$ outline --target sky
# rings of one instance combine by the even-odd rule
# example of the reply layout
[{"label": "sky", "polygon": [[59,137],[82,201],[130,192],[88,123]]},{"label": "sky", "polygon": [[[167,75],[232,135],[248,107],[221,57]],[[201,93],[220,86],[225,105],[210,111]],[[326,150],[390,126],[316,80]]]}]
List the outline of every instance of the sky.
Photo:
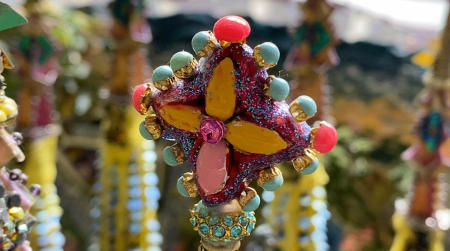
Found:
[{"label": "sky", "polygon": [[414,27],[434,29],[441,29],[444,23],[448,9],[448,1],[444,0],[332,0],[331,2],[347,5],[356,8],[361,9],[392,21],[393,22],[399,23]]},{"label": "sky", "polygon": [[[443,26],[448,9],[448,0],[329,0],[333,3],[345,5],[368,12],[385,19],[391,22],[418,28],[425,28],[435,30],[440,30]],[[217,8],[226,8],[232,4],[222,5],[219,4],[224,1],[210,0],[147,0],[154,6],[161,6],[161,11],[158,16],[172,14],[189,10],[176,5],[192,5],[195,9],[198,5],[200,11],[214,11],[214,5],[221,5]],[[291,8],[292,2],[305,1],[303,0],[259,0],[255,1],[239,0],[233,0],[246,8],[248,13],[260,12],[267,13],[267,11],[257,9],[267,6],[280,5],[286,5],[286,9]],[[50,0],[59,3],[63,2],[74,5],[81,5],[91,3],[109,2],[111,0]],[[13,5],[21,4],[24,0],[0,0]],[[280,22],[281,15],[271,17],[279,24],[289,22]],[[286,20],[292,17],[289,15],[285,15]],[[257,4],[247,4],[252,2]],[[230,0],[224,2],[230,2]]]}]

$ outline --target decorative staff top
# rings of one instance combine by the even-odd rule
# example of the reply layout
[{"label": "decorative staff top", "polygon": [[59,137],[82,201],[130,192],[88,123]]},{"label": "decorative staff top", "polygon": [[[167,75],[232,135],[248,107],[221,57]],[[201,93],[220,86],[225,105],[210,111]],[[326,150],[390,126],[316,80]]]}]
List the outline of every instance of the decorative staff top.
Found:
[{"label": "decorative staff top", "polygon": [[141,134],[148,139],[157,139],[161,137],[179,143],[164,150],[164,156],[169,165],[177,165],[183,162],[185,157],[190,162],[194,175],[183,179],[179,189],[182,194],[193,197],[200,195],[205,206],[219,205],[239,197],[251,182],[280,161],[294,160],[300,170],[307,168],[317,168],[315,155],[319,152],[324,153],[330,151],[337,142],[337,133],[333,126],[323,122],[316,128],[312,128],[304,121],[315,113],[315,104],[312,99],[301,97],[297,99],[289,106],[284,100],[289,94],[289,85],[285,80],[268,74],[267,69],[275,65],[279,57],[279,49],[272,43],[264,43],[252,49],[244,42],[252,30],[246,20],[237,16],[225,16],[217,21],[213,31],[203,31],[196,34],[192,40],[193,49],[201,58],[198,62],[190,53],[183,51],[174,54],[170,61],[170,66],[161,66],[155,69],[153,75],[153,83],[146,83],[136,87],[133,96],[134,107],[147,118],[141,125]]}]

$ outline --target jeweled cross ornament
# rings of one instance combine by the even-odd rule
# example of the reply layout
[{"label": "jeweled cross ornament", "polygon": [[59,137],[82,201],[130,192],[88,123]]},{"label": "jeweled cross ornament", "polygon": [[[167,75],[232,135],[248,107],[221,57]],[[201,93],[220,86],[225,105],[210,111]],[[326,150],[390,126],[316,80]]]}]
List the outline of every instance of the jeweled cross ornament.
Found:
[{"label": "jeweled cross ornament", "polygon": [[195,53],[202,58],[198,61],[189,53],[184,51],[174,54],[170,61],[170,66],[160,66],[153,71],[153,83],[145,83],[136,88],[133,95],[133,102],[136,109],[146,117],[140,128],[141,134],[148,139],[162,138],[178,142],[164,150],[164,158],[169,165],[176,166],[187,160],[191,166],[192,172],[185,173],[178,181],[177,188],[182,195],[188,197],[201,197],[201,201],[191,211],[191,222],[202,238],[201,250],[237,250],[240,244],[240,240],[251,233],[255,225],[254,211],[258,208],[260,200],[255,190],[250,187],[253,180],[266,190],[275,190],[283,184],[282,174],[274,165],[283,161],[294,161],[299,172],[310,173],[317,168],[318,163],[316,154],[330,151],[337,142],[337,131],[326,122],[321,122],[316,128],[312,128],[304,121],[315,113],[316,105],[312,99],[302,96],[289,105],[283,100],[289,95],[289,85],[285,80],[268,74],[267,69],[276,65],[280,54],[278,48],[273,43],[267,42],[256,46],[253,50],[245,42],[251,30],[246,20],[237,16],[226,16],[217,21],[212,31],[203,31],[196,34],[191,41]]}]

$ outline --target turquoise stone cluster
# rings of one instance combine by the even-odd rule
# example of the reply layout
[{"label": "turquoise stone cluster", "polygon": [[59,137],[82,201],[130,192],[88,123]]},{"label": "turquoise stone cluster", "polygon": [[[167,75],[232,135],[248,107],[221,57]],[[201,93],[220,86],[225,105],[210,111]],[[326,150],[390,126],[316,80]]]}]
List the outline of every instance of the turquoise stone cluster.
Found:
[{"label": "turquoise stone cluster", "polygon": [[254,229],[256,224],[256,219],[253,212],[245,212],[235,215],[210,215],[207,207],[203,205],[202,201],[199,201],[199,203],[195,205],[191,213],[190,221],[194,229],[199,232],[200,236],[216,242],[219,241],[229,242],[233,241],[242,240],[244,237],[249,236]]}]

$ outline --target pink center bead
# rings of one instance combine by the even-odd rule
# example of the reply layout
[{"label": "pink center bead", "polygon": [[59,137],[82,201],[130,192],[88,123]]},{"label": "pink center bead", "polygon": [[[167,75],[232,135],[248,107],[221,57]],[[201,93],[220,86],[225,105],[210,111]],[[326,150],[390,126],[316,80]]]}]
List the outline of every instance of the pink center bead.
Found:
[{"label": "pink center bead", "polygon": [[200,130],[202,136],[205,141],[209,143],[214,144],[220,141],[223,137],[225,129],[224,128],[223,122],[212,118],[207,118],[202,121],[202,122]]},{"label": "pink center bead", "polygon": [[338,138],[336,129],[331,125],[325,122],[322,122],[319,127],[314,137],[314,149],[321,153],[326,153],[332,150],[332,148],[336,145],[337,141]]}]

